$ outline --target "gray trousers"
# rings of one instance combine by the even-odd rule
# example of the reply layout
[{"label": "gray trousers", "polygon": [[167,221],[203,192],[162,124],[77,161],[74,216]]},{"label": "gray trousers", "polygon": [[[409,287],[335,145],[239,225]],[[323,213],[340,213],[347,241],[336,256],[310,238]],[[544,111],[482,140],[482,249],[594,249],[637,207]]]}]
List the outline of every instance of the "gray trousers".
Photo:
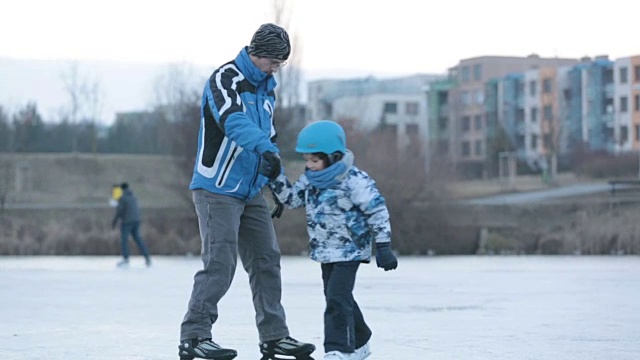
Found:
[{"label": "gray trousers", "polygon": [[284,310],[281,304],[280,252],[269,210],[264,198],[261,194],[247,202],[230,196],[216,194],[203,190],[194,190],[193,195],[202,243],[202,253],[203,269],[196,273],[187,312],[181,325],[180,341],[199,337],[212,338],[212,327],[218,317],[218,303],[228,290],[232,282],[236,269],[238,254],[249,277],[255,312],[255,318],[260,341],[274,340],[289,336]]}]

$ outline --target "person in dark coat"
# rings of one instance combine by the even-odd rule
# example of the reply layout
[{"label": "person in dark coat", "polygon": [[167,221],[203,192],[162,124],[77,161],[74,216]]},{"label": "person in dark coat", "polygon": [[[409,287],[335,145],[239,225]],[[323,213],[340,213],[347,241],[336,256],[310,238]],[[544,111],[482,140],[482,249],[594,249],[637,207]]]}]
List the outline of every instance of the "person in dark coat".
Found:
[{"label": "person in dark coat", "polygon": [[129,253],[128,240],[130,234],[132,236],[141,253],[145,258],[145,262],[147,266],[151,266],[151,259],[148,251],[139,232],[140,222],[140,213],[136,198],[126,182],[120,185],[123,192],[119,199],[115,214],[112,223],[112,228],[115,228],[119,218],[121,225],[121,248],[123,259],[118,264],[119,267],[126,267],[129,263]]}]

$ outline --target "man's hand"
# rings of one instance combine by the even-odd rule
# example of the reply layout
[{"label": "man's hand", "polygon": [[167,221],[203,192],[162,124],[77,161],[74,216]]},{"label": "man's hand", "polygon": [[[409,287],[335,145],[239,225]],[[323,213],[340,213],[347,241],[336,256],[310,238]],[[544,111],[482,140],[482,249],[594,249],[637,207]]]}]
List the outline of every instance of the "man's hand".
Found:
[{"label": "man's hand", "polygon": [[262,160],[259,167],[259,173],[267,177],[272,181],[276,179],[280,175],[281,171],[281,162],[280,158],[277,153],[274,153],[270,151],[266,151],[266,152],[262,154]]},{"label": "man's hand", "polygon": [[383,243],[376,243],[376,263],[379,268],[383,268],[386,271],[392,270],[396,269],[398,264],[397,260],[395,256],[391,250],[390,242],[385,242]]},{"label": "man's hand", "polygon": [[115,220],[111,222],[113,223],[111,225],[113,230],[114,229],[115,229],[117,221]]}]

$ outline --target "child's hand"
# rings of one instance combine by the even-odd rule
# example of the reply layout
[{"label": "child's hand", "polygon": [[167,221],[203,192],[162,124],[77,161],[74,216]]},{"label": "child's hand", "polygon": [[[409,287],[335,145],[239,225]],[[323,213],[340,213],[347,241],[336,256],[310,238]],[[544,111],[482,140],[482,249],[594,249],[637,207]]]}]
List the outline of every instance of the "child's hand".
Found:
[{"label": "child's hand", "polygon": [[383,243],[376,243],[376,263],[379,268],[383,268],[386,271],[393,270],[397,268],[398,263],[396,258],[392,251],[391,252],[390,242],[385,242]]},{"label": "child's hand", "polygon": [[284,210],[284,206],[279,200],[276,195],[272,192],[273,200],[275,204],[275,206],[271,211],[271,217],[274,218],[280,218]]}]

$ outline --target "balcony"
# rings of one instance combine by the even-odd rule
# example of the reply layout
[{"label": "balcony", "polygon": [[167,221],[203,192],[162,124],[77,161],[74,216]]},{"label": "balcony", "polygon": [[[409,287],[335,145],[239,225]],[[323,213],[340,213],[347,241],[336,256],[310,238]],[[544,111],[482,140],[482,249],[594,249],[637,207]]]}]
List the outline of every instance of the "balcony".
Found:
[{"label": "balcony", "polygon": [[443,115],[448,115],[449,113],[449,105],[445,103],[446,104],[441,104],[437,106],[438,115],[442,116]]},{"label": "balcony", "polygon": [[615,88],[613,83],[609,83],[604,85],[604,94],[606,98],[613,98],[615,94]]},{"label": "balcony", "polygon": [[615,123],[615,119],[614,114],[610,113],[606,113],[608,114],[604,114],[600,115],[600,118],[603,124],[610,128],[614,127]]}]

